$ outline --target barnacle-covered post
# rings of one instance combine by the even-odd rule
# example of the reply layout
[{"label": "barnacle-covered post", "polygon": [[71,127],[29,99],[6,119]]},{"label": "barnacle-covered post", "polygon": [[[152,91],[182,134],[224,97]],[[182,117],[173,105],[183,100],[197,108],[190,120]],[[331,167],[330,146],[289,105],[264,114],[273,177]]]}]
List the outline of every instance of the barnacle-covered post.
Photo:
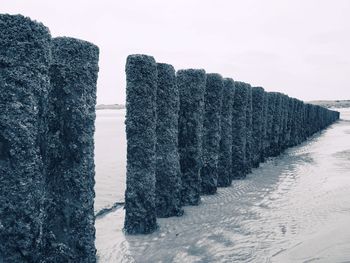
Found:
[{"label": "barnacle-covered post", "polygon": [[294,98],[292,98],[292,102],[291,117],[290,119],[291,123],[290,125],[291,127],[289,147],[295,146],[297,144],[296,141],[297,133],[296,135],[297,123],[297,118],[296,116],[297,114],[298,100]]},{"label": "barnacle-covered post", "polygon": [[272,151],[271,147],[273,143],[274,137],[274,120],[276,101],[276,93],[274,92],[269,92],[267,93],[268,99],[267,120],[267,136],[266,134],[267,139],[266,142],[265,157],[271,157],[272,155]]},{"label": "barnacle-covered post", "polygon": [[144,55],[131,55],[127,57],[126,68],[126,79],[127,83],[126,92],[126,125],[127,147],[127,176],[125,198],[125,207],[126,213],[124,227],[127,234],[144,234],[154,232],[157,228],[155,202],[155,187],[156,183],[155,170],[156,123],[156,103],[157,81],[157,65],[153,57]]},{"label": "barnacle-covered post", "polygon": [[248,90],[243,82],[235,82],[235,92],[233,105],[232,118],[232,179],[243,179],[246,175],[246,138],[247,140],[246,131],[246,117],[248,97]]},{"label": "barnacle-covered post", "polygon": [[268,115],[269,101],[269,97],[267,92],[264,92],[263,97],[263,101],[262,126],[262,146],[260,156],[260,162],[264,162],[267,156],[266,153],[268,146],[268,135],[267,131],[268,125]]},{"label": "barnacle-covered post", "polygon": [[246,83],[245,82],[245,86],[247,90],[247,95],[246,116],[246,166],[245,164],[247,174],[251,172],[252,168],[253,148],[252,125],[252,89],[250,85]]},{"label": "barnacle-covered post", "polygon": [[301,111],[302,103],[300,100],[296,99],[295,99],[294,118],[293,128],[292,132],[293,136],[293,146],[298,144],[301,142],[300,135],[301,117]]},{"label": "barnacle-covered post", "polygon": [[287,123],[286,140],[286,147],[290,147],[291,145],[291,136],[292,124],[294,116],[293,114],[294,102],[293,98],[288,97],[288,106],[287,104],[288,112]]},{"label": "barnacle-covered post", "polygon": [[156,192],[155,196],[156,200],[156,212],[158,217],[162,217],[179,216],[183,214],[183,210],[181,208],[181,174],[178,147],[178,127],[179,105],[179,93],[176,81],[175,71],[172,65],[161,63],[157,63],[158,80],[157,87],[156,111],[157,115],[156,134],[157,139],[156,146]]},{"label": "barnacle-covered post", "polygon": [[47,239],[46,258],[47,262],[96,262],[94,215],[94,199],[95,195],[94,188],[95,183],[94,148],[94,131],[96,95],[96,87],[98,71],[99,48],[93,44],[79,39],[64,37],[53,38],[52,45],[52,63],[50,70],[51,91],[49,95],[49,115],[48,120],[49,130],[48,134],[47,167],[46,187],[48,200],[46,209],[47,217],[45,224],[45,234]]},{"label": "barnacle-covered post", "polygon": [[260,87],[252,87],[252,143],[252,163],[253,167],[258,167],[261,160],[261,155],[263,147],[264,117],[264,89]]},{"label": "barnacle-covered post", "polygon": [[288,126],[288,104],[289,98],[287,95],[283,94],[282,95],[282,131],[280,139],[280,144],[279,144],[281,152],[287,148],[288,147],[287,144]]},{"label": "barnacle-covered post", "polygon": [[218,165],[218,187],[226,187],[231,185],[232,179],[232,114],[234,94],[235,90],[234,81],[229,78],[224,79],[223,94],[221,113],[221,128],[220,145]]},{"label": "barnacle-covered post", "polygon": [[44,214],[44,193],[45,167],[43,160],[46,148],[45,139],[47,128],[45,119],[47,111],[47,97],[50,87],[48,75],[49,66],[51,62],[50,50],[51,38],[49,31],[45,26],[21,15],[6,15],[0,14],[0,21],[0,262],[39,262],[42,257],[41,253],[43,242],[42,230]]},{"label": "barnacle-covered post", "polygon": [[180,159],[181,174],[182,186],[181,197],[183,205],[198,205],[200,201],[201,180],[200,175],[200,168],[202,164],[201,157],[201,149],[204,103],[204,97],[206,78],[205,70],[195,69],[188,69],[186,70],[179,70],[177,73],[177,83],[179,91],[180,99],[179,126],[178,144]]},{"label": "barnacle-covered post", "polygon": [[220,130],[221,108],[222,103],[223,81],[222,77],[218,74],[213,73],[211,74],[207,74],[206,88],[204,102],[203,140],[202,151],[203,165],[200,172],[201,174],[201,192],[204,194],[214,194],[217,190],[217,183],[218,173],[217,168],[220,145]]},{"label": "barnacle-covered post", "polygon": [[274,92],[275,96],[275,104],[273,116],[272,128],[272,132],[271,145],[270,144],[271,150],[271,156],[277,156],[280,152],[279,144],[282,125],[281,126],[282,120],[282,97],[280,93],[276,92]]}]

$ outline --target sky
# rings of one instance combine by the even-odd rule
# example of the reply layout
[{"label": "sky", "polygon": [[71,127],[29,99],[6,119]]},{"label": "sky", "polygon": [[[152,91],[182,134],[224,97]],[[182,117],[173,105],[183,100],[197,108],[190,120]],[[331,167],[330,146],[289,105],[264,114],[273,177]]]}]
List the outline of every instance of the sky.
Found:
[{"label": "sky", "polygon": [[49,28],[53,37],[66,36],[78,38],[92,42],[100,47],[99,75],[97,87],[97,104],[125,104],[125,64],[128,54],[145,54],[154,56],[157,62],[172,64],[176,70],[188,68],[203,68],[209,73],[219,73],[224,77],[228,77],[249,83],[253,86],[261,86],[267,91],[277,91],[302,100],[350,99],[350,0],[97,0],[0,0],[0,13],[21,14],[43,23]]}]

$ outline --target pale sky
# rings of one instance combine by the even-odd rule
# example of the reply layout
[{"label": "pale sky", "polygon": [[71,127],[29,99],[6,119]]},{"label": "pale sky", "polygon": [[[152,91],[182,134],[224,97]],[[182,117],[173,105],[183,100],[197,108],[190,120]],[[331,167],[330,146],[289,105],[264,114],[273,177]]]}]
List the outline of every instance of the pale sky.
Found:
[{"label": "pale sky", "polygon": [[98,104],[125,103],[125,74],[124,70],[126,58],[129,54],[141,53],[154,56],[157,61],[172,64],[176,69],[193,68],[203,68],[209,73],[219,73],[225,77],[230,77],[236,80],[247,82],[254,86],[262,86],[268,91],[278,91],[303,100],[332,99],[350,99],[350,0],[172,0],[55,0],[0,0],[0,13],[22,14],[43,23],[50,28],[52,36],[67,36],[79,38],[92,42],[100,47],[100,69],[98,83]]}]

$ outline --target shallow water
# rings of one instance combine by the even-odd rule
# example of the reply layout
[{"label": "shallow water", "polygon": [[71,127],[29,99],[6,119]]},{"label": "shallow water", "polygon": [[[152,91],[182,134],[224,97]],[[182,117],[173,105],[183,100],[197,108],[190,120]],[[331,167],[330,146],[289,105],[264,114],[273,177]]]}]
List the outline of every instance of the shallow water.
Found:
[{"label": "shallow water", "polygon": [[[150,235],[126,236],[122,233],[124,210],[120,209],[96,220],[96,245],[98,250],[99,262],[345,262],[350,261],[350,230],[348,226],[350,221],[350,109],[342,110],[341,120],[297,147],[289,149],[279,157],[271,159],[256,169],[244,180],[234,181],[232,187],[219,189],[215,196],[203,196],[201,205],[196,207],[185,207],[185,215],[178,218],[158,219],[160,230]],[[123,196],[125,187],[125,153],[118,154],[118,165],[114,166],[107,163],[115,159],[111,153],[125,151],[125,143],[118,138],[117,149],[104,150],[100,144],[96,146],[97,151],[96,162],[97,169],[96,200],[96,207],[102,207],[113,203]],[[109,135],[96,139],[97,144],[104,143],[112,148]],[[99,122],[98,117],[96,134],[99,135]],[[108,159],[97,154],[108,154]],[[115,170],[108,170],[109,164]],[[124,167],[120,166],[124,161]],[[104,165],[100,164],[103,159]]]},{"label": "shallow water", "polygon": [[95,190],[96,194],[95,203],[95,211],[99,211],[103,208],[110,207],[116,202],[120,202],[124,201],[124,197],[126,178],[126,138],[124,121],[125,119],[125,110],[98,110],[96,120],[95,143],[95,154],[96,176]]}]

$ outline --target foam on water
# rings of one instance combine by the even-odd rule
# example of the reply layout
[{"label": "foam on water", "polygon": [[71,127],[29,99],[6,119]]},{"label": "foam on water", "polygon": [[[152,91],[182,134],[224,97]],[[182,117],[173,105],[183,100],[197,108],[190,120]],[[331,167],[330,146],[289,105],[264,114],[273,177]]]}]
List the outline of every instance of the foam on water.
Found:
[{"label": "foam on water", "polygon": [[[256,169],[244,180],[234,181],[231,187],[218,189],[217,195],[202,197],[202,204],[197,207],[186,207],[184,216],[159,220],[160,230],[150,235],[125,236],[122,231],[124,216],[124,211],[120,209],[96,220],[97,236],[96,242],[100,262],[274,262],[343,262],[350,259],[350,231],[348,225],[350,215],[350,109],[341,110],[343,119],[299,146],[289,149],[278,157],[269,160]],[[125,143],[109,136],[118,136],[116,131],[96,140],[97,158],[96,207],[104,207],[122,199],[125,189]],[[113,167],[107,163],[113,160],[119,155],[119,164],[110,170],[106,167]],[[102,121],[97,120],[97,136],[101,129]],[[99,143],[109,146],[107,151]],[[120,121],[118,125],[122,125],[124,121]]]}]

